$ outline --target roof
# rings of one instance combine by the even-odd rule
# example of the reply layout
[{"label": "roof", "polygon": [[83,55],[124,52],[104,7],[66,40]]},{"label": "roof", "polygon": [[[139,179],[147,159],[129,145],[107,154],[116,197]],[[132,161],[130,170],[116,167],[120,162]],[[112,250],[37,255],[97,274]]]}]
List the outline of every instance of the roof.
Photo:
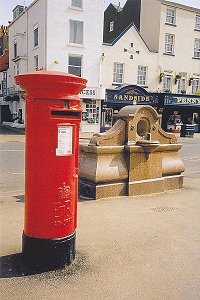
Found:
[{"label": "roof", "polygon": [[133,27],[136,31],[143,42],[147,48],[150,52],[156,53],[159,51],[154,50],[150,50],[148,46],[142,37],[140,33],[137,28],[133,22],[131,22],[115,39],[110,42],[104,42],[103,45],[112,46],[119,40],[120,40],[120,39],[129,29]]}]

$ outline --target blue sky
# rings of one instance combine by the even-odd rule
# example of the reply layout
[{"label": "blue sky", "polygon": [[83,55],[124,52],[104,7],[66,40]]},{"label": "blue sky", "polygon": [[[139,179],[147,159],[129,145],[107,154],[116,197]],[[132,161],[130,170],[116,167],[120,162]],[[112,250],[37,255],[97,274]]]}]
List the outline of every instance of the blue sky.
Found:
[{"label": "blue sky", "polygon": [[[0,25],[2,24],[7,25],[9,20],[12,20],[12,9],[17,5],[24,5],[24,2],[27,7],[32,1],[34,0],[0,0]],[[174,0],[174,2],[185,4],[191,6],[196,7],[200,9],[200,0]],[[119,1],[122,7],[126,1],[127,0],[105,0],[105,9],[109,4],[110,2],[117,5],[119,4]]]}]

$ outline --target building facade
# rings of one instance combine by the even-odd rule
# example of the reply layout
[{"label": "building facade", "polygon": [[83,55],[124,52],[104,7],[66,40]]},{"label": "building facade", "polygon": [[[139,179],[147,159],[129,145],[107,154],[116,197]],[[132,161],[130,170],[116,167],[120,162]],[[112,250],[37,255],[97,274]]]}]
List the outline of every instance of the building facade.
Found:
[{"label": "building facade", "polygon": [[9,66],[9,61],[8,42],[8,30],[7,26],[1,25],[0,28],[0,123],[1,123],[5,120],[9,119],[9,120],[13,119],[10,112],[8,103],[5,101],[7,94],[7,84],[8,74],[7,74]]},{"label": "building facade", "polygon": [[[176,114],[183,115],[184,123],[188,120],[192,120],[199,123],[199,103],[200,83],[200,10],[198,9],[163,0],[127,0],[123,8],[110,4],[105,13],[104,30],[103,62],[102,83],[107,89],[109,97],[110,90],[126,86],[138,86],[145,89],[148,93],[159,93],[159,112],[166,115],[164,119],[169,119],[174,110]],[[107,104],[105,100],[104,105],[104,109],[106,109]],[[116,108],[115,102],[112,109]],[[180,105],[181,100],[174,99],[184,99]],[[109,110],[111,107],[111,103],[109,103]],[[169,104],[168,98],[171,99]]]},{"label": "building facade", "polygon": [[8,88],[8,93],[11,97],[10,108],[13,115],[18,115],[18,121],[25,123],[25,105],[23,93],[15,83],[14,76],[20,74],[42,69],[47,70],[66,72],[84,77],[88,80],[88,85],[86,90],[80,95],[82,99],[83,119],[81,126],[81,131],[100,131],[101,100],[104,99],[104,92],[101,86],[101,81],[100,77],[101,71],[101,60],[103,33],[103,0],[94,0],[92,6],[89,0],[35,0],[29,7],[19,10],[18,5],[13,11],[13,20],[9,27],[9,40],[10,62]]}]

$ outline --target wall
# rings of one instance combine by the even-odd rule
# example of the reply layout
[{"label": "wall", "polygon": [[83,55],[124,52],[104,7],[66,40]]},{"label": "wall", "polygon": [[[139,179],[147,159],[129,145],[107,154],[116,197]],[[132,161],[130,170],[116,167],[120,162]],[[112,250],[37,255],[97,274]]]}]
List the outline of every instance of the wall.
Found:
[{"label": "wall", "polygon": [[[200,10],[197,11],[188,9],[182,8],[176,5],[176,26],[172,26],[165,24],[166,16],[166,12],[167,6],[163,4],[161,11],[160,29],[159,58],[159,65],[161,66],[160,71],[162,72],[165,70],[173,70],[173,78],[180,72],[187,72],[187,85],[186,92],[191,94],[191,86],[188,85],[189,78],[192,77],[192,73],[196,73],[200,74],[200,59],[193,59],[194,53],[194,42],[195,38],[200,38],[200,32],[194,30],[195,26],[195,19],[197,12],[200,14]],[[163,55],[164,51],[165,39],[165,33],[175,34],[175,44],[174,55],[176,56]],[[178,85],[173,84],[172,88],[172,92],[176,93],[177,91]]]},{"label": "wall", "polygon": [[[138,65],[144,66],[148,66],[148,72],[147,85],[146,89],[149,91],[155,91],[157,86],[156,84],[157,80],[157,54],[150,52],[142,39],[134,27],[132,26],[113,46],[103,45],[104,58],[102,64],[102,83],[104,87],[111,89],[117,87],[112,84],[113,76],[113,70],[114,62],[124,63],[125,67],[124,71],[125,73],[124,80],[124,84],[137,84],[137,79]],[[135,53],[131,53],[131,42],[135,43],[134,44],[133,51],[139,51],[139,54]],[[129,52],[123,52],[125,47]],[[134,56],[134,59],[130,59],[131,54]]]},{"label": "wall", "polygon": [[141,3],[141,7],[140,28],[140,32],[145,41],[150,49],[150,50],[154,50],[158,51],[159,49],[159,43],[160,25],[160,21],[161,5],[160,0],[142,0]]},{"label": "wall", "polygon": [[[82,76],[88,79],[88,86],[99,86],[100,78],[100,60],[102,51],[103,29],[103,0],[93,0],[93,6],[90,0],[85,0],[83,4],[83,10],[75,9],[70,6],[71,1],[61,0],[48,0],[47,23],[47,69],[56,70],[67,72],[68,70],[68,54],[83,55],[83,69]],[[83,38],[84,40],[83,45],[73,45],[69,43],[69,19],[84,21],[84,33]]]}]

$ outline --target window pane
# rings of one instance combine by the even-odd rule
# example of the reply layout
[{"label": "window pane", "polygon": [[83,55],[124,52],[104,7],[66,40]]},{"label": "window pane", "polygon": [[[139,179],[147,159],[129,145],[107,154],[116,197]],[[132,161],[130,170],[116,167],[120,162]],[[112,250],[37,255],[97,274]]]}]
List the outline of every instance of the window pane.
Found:
[{"label": "window pane", "polygon": [[86,103],[86,110],[87,114],[86,112],[87,117],[86,119],[88,123],[98,123],[99,121],[99,110],[96,100],[91,100],[91,103]]},{"label": "window pane", "polygon": [[173,55],[174,49],[174,35],[168,34],[166,34],[165,37],[165,53],[172,53]]},{"label": "window pane", "polygon": [[72,6],[82,8],[82,0],[72,0]]},{"label": "window pane", "polygon": [[110,30],[108,31],[112,32],[114,29],[114,21],[113,21],[111,22],[110,23]]},{"label": "window pane", "polygon": [[15,42],[14,45],[14,58],[17,57],[17,42]]},{"label": "window pane", "polygon": [[34,47],[38,46],[38,28],[35,28],[34,31]]},{"label": "window pane", "polygon": [[123,64],[119,63],[114,63],[113,74],[113,82],[118,83],[123,83]]},{"label": "window pane", "polygon": [[171,91],[171,76],[164,76],[163,81],[163,89],[164,93],[166,91]]},{"label": "window pane", "polygon": [[166,15],[166,23],[173,24],[175,24],[175,9],[169,8],[167,8]]},{"label": "window pane", "polygon": [[138,66],[138,73],[137,80],[137,84],[142,85],[146,85],[147,77],[147,67],[143,66]]},{"label": "window pane", "polygon": [[76,56],[70,55],[69,58],[68,73],[81,77],[82,73],[82,57],[80,56]]},{"label": "window pane", "polygon": [[199,85],[200,83],[199,82],[200,80],[196,79],[193,79],[192,82],[192,92],[193,94],[197,92],[199,89]]},{"label": "window pane", "polygon": [[81,66],[81,59],[83,58],[76,56],[69,56],[69,65],[80,66]]},{"label": "window pane", "polygon": [[200,15],[196,15],[196,18],[195,29],[200,30]]},{"label": "window pane", "polygon": [[35,69],[38,70],[38,63],[39,59],[38,61],[38,55],[36,56],[34,56],[35,65]]},{"label": "window pane", "polygon": [[196,58],[200,58],[200,39],[195,39],[194,48],[194,57]]},{"label": "window pane", "polygon": [[178,93],[181,93],[186,90],[186,82],[185,78],[182,78],[178,80]]},{"label": "window pane", "polygon": [[83,44],[83,22],[80,21],[70,20],[70,43]]}]

